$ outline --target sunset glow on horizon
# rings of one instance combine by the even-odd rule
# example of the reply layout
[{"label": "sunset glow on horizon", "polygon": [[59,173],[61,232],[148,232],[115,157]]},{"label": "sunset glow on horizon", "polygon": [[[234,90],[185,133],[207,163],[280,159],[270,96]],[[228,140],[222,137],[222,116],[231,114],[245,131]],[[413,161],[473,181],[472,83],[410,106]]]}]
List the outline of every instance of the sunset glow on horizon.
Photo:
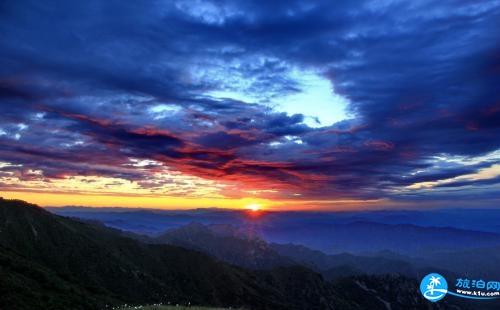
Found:
[{"label": "sunset glow on horizon", "polygon": [[237,209],[255,211],[332,211],[376,209],[387,207],[391,203],[381,200],[325,200],[321,201],[315,200],[273,200],[261,199],[253,197],[245,198],[197,198],[175,197],[165,197],[110,195],[57,194],[53,193],[28,192],[24,191],[16,192],[5,192],[1,191],[0,195],[7,199],[18,199],[28,201],[44,207],[62,207],[69,206],[104,207],[147,208],[171,210],[181,210],[207,208]]}]

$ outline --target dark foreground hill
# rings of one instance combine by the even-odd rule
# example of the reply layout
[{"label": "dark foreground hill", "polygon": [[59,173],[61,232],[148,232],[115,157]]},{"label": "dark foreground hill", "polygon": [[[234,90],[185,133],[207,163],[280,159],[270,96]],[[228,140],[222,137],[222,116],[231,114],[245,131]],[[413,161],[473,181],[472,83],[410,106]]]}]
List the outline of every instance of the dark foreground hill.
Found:
[{"label": "dark foreground hill", "polygon": [[105,309],[107,305],[132,304],[171,303],[234,307],[242,306],[248,309],[354,309],[387,309],[388,304],[394,309],[462,309],[443,303],[432,305],[419,296],[416,281],[394,276],[391,281],[395,291],[386,285],[387,280],[382,278],[347,278],[341,283],[332,284],[327,282],[318,274],[304,267],[292,266],[263,271],[251,271],[216,261],[201,253],[173,246],[148,244],[125,237],[113,230],[50,214],[37,206],[18,201],[0,199],[0,310],[61,309]]},{"label": "dark foreground hill", "polygon": [[[299,308],[302,303],[317,309],[333,308],[333,291],[318,275],[303,268],[279,269],[264,274],[254,273],[215,261],[200,253],[172,246],[158,245],[149,245],[121,236],[113,231],[53,215],[36,206],[17,201],[2,200],[0,208],[0,244],[2,248],[1,309],[102,309],[106,304],[163,302],[234,306],[246,305],[258,308],[281,309]],[[298,296],[289,294],[296,289],[293,285],[300,285],[305,294]]]}]

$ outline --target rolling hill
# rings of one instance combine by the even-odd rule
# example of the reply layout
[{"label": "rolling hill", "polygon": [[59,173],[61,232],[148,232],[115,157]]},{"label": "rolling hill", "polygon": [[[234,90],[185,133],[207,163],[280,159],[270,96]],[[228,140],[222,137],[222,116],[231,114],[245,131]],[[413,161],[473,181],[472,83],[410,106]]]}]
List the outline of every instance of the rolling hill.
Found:
[{"label": "rolling hill", "polygon": [[205,225],[197,223],[190,223],[190,224],[174,229],[168,231],[157,237],[151,240],[156,243],[164,243],[201,251],[226,262],[246,268],[255,269],[269,269],[277,267],[296,265],[297,263],[286,257],[280,255],[270,247],[268,243],[256,236],[251,236],[240,233],[230,225]]},{"label": "rolling hill", "polygon": [[[219,306],[238,306],[247,305],[262,309],[301,309],[300,305],[307,304],[316,309],[333,309],[332,289],[316,274],[300,267],[289,269],[277,269],[267,273],[254,273],[216,261],[201,253],[172,246],[147,244],[121,236],[112,230],[53,215],[38,207],[19,201],[0,200],[0,244],[2,248],[0,278],[0,309],[38,309],[35,305],[49,309],[67,309],[68,305],[73,309],[102,309],[107,304],[135,303],[140,304],[163,302]],[[294,285],[308,294],[293,295]]]},{"label": "rolling hill", "polygon": [[174,245],[200,251],[230,264],[252,269],[269,269],[282,266],[302,265],[321,273],[328,279],[334,279],[347,276],[366,274],[374,275],[396,273],[408,276],[416,276],[417,272],[413,266],[403,259],[387,258],[383,256],[362,256],[345,253],[341,254],[329,255],[317,250],[313,250],[301,245],[268,243],[257,236],[244,233],[230,225],[205,225],[198,223],[191,223],[184,226],[170,230],[155,238],[151,238],[149,242]]},{"label": "rolling hill", "polygon": [[0,199],[0,309],[19,310],[49,309],[53,310],[72,309],[78,310],[107,309],[111,306],[163,303],[196,305],[253,309],[294,310],[314,309],[371,310],[386,310],[388,305],[393,309],[468,309],[445,302],[435,305],[430,304],[419,295],[417,281],[397,275],[387,277],[351,277],[332,283],[325,281],[321,275],[301,266],[280,267],[267,270],[248,270],[218,261],[200,252],[169,245],[149,244],[132,239],[113,229],[54,215],[36,206],[21,201]]}]

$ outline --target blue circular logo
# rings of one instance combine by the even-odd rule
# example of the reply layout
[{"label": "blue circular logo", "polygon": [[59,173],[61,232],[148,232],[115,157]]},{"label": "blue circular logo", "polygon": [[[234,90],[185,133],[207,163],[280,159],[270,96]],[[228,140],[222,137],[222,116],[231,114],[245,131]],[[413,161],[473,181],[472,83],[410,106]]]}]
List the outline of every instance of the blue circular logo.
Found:
[{"label": "blue circular logo", "polygon": [[423,296],[428,300],[432,302],[436,302],[444,298],[448,291],[448,286],[447,282],[443,276],[439,274],[435,273],[431,273],[423,278],[420,285],[420,290]]}]

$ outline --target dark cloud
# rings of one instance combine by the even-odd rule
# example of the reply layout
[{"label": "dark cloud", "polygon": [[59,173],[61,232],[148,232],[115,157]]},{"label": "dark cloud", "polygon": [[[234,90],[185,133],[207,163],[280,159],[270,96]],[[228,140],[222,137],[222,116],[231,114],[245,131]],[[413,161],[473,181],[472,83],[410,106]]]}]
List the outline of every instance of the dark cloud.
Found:
[{"label": "dark cloud", "polygon": [[[441,158],[457,156],[465,161],[494,152],[500,148],[500,15],[500,7],[496,2],[432,1],[407,2],[323,1],[307,4],[302,1],[246,1],[242,3],[219,1],[192,3],[181,1],[129,2],[5,1],[0,7],[0,161],[23,166],[15,169],[22,179],[31,178],[30,171],[41,170],[45,179],[82,175],[104,175],[139,181],[144,188],[155,187],[162,182],[147,181],[149,166],[137,172],[131,167],[123,169],[134,158],[155,160],[172,169],[210,179],[240,183],[242,189],[276,189],[284,197],[298,194],[311,198],[367,198],[396,197],[401,189],[414,183],[436,181],[473,173],[494,163],[496,155],[485,158],[477,165],[452,164]],[[305,91],[291,74],[293,70],[311,70],[330,80],[336,92],[347,98],[352,118],[326,127],[312,128],[306,125],[304,115],[280,112],[271,104],[272,100]],[[440,188],[463,187],[469,181],[442,184]],[[246,96],[240,98],[218,95],[235,91]],[[473,183],[492,185],[495,179]]]}]

